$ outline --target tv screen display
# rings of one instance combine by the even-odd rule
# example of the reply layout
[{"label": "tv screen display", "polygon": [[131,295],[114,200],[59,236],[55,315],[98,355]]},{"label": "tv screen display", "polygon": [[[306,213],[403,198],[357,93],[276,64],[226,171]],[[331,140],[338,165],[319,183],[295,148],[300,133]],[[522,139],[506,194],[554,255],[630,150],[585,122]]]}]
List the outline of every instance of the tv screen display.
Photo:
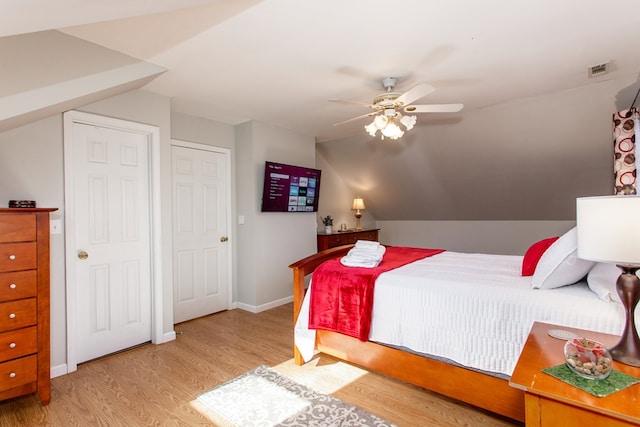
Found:
[{"label": "tv screen display", "polygon": [[317,212],[320,184],[321,170],[266,161],[265,166],[264,183],[261,212]]}]

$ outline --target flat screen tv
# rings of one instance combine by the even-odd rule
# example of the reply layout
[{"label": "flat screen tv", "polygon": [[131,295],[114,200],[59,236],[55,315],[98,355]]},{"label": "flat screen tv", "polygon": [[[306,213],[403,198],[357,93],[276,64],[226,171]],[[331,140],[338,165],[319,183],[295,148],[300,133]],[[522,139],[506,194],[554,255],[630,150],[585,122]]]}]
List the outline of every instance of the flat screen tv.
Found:
[{"label": "flat screen tv", "polygon": [[265,165],[264,182],[261,212],[317,212],[320,184],[321,170],[266,161]]}]

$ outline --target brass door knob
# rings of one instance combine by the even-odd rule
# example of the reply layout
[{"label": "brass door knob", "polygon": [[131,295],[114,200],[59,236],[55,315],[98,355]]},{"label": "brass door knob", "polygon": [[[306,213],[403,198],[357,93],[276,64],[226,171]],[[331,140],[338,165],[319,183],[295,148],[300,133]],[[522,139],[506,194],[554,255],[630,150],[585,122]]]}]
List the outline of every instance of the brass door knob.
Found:
[{"label": "brass door knob", "polygon": [[82,250],[80,250],[77,255],[79,259],[83,260],[87,259],[89,255],[88,254],[86,251]]},{"label": "brass door knob", "polygon": [[220,242],[224,242],[223,243],[228,241],[228,237],[227,236],[223,236],[220,238]]}]

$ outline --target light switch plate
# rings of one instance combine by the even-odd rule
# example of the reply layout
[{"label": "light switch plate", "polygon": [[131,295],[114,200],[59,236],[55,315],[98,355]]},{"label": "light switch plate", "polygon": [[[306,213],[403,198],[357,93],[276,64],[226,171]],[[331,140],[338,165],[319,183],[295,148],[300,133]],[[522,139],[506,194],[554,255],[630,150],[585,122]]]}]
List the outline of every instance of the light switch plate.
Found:
[{"label": "light switch plate", "polygon": [[62,227],[61,220],[59,219],[54,219],[50,220],[50,234],[61,234],[62,232]]}]

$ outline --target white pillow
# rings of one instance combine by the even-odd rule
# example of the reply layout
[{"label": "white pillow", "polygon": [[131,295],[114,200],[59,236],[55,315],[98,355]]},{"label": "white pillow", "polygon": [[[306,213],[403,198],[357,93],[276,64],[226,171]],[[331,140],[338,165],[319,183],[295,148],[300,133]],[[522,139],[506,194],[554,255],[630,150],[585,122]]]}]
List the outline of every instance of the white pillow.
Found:
[{"label": "white pillow", "polygon": [[607,302],[611,302],[622,303],[617,291],[616,284],[618,278],[622,272],[622,270],[614,264],[598,262],[589,273],[587,277],[588,286],[599,298]]},{"label": "white pillow", "polygon": [[563,235],[557,240],[544,252],[537,265],[531,281],[533,289],[551,289],[576,283],[587,275],[587,274],[596,262],[581,259],[577,257],[577,229],[574,227]]}]

